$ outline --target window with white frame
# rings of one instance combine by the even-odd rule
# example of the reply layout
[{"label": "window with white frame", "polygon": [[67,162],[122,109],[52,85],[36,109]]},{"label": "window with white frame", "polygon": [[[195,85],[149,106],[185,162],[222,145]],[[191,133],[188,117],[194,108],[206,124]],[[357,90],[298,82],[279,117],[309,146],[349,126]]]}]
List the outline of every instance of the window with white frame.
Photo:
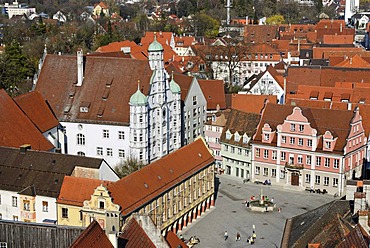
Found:
[{"label": "window with white frame", "polygon": [[124,149],[120,149],[119,148],[118,153],[119,158],[125,158],[125,150]]},{"label": "window with white frame", "polygon": [[280,179],[284,179],[285,177],[285,172],[286,174],[285,170],[281,170],[280,173]]},{"label": "window with white frame", "polygon": [[331,141],[326,141],[325,144],[325,148],[327,149],[331,149]]},{"label": "window with white frame", "polygon": [[124,140],[125,138],[125,132],[123,131],[118,131],[118,139],[120,140]]},{"label": "window with white frame", "polygon": [[0,242],[0,248],[7,248],[7,242]]},{"label": "window with white frame", "polygon": [[302,155],[298,155],[297,158],[297,163],[299,164],[303,164],[303,156]]},{"label": "window with white frame", "polygon": [[227,140],[231,139],[231,133],[228,129],[226,132],[226,139],[229,139]]},{"label": "window with white frame", "polygon": [[18,203],[17,198],[18,197],[13,196],[12,199],[12,205],[13,207],[17,207],[18,204],[16,203]]},{"label": "window with white frame", "polygon": [[338,169],[339,167],[339,159],[334,159],[334,161],[333,168]]},{"label": "window with white frame", "polygon": [[113,156],[113,149],[111,148],[107,148],[106,150],[107,156]]},{"label": "window with white frame", "polygon": [[284,161],[286,160],[286,152],[281,152],[281,160]]},{"label": "window with white frame", "polygon": [[276,176],[276,169],[271,169],[271,177],[275,178]]},{"label": "window with white frame", "polygon": [[109,130],[104,129],[103,132],[103,138],[109,138]]},{"label": "window with white frame", "polygon": [[320,166],[321,164],[321,157],[316,157],[316,166]]},{"label": "window with white frame", "polygon": [[260,148],[256,148],[256,157],[258,157],[259,159],[260,155]]},{"label": "window with white frame", "polygon": [[294,124],[290,124],[290,131],[296,131],[296,125]]},{"label": "window with white frame", "polygon": [[260,168],[261,167],[257,166],[255,168],[255,174],[258,175],[260,174]]},{"label": "window with white frame", "polygon": [[277,159],[277,152],[278,151],[274,150],[272,152],[272,159],[275,160]]},{"label": "window with white frame", "polygon": [[325,175],[323,183],[326,187],[327,186],[329,185],[329,177],[326,177]]},{"label": "window with white frame", "polygon": [[228,151],[228,145],[224,145],[224,151]]},{"label": "window with white frame", "polygon": [[312,147],[312,140],[310,139],[307,140],[307,145],[308,147]]},{"label": "window with white frame", "polygon": [[303,146],[303,138],[298,138],[298,144],[299,146]]},{"label": "window with white frame", "polygon": [[28,200],[23,200],[23,210],[28,211],[30,211],[30,201]]},{"label": "window with white frame", "polygon": [[317,175],[315,177],[315,184],[318,184],[319,186],[320,182],[320,177],[321,176]]},{"label": "window with white frame", "polygon": [[311,155],[307,155],[306,158],[306,163],[307,165],[311,165],[312,159]]},{"label": "window with white frame", "polygon": [[264,136],[264,140],[267,141],[271,138],[270,137],[268,133],[267,135],[265,132]]},{"label": "window with white frame", "polygon": [[240,148],[238,148],[238,155],[241,155],[242,153],[242,149]]},{"label": "window with white frame", "polygon": [[331,166],[330,165],[330,158],[325,158],[324,162],[324,166],[327,167]]},{"label": "window with white frame", "polygon": [[290,137],[290,144],[295,144],[295,138],[294,137]]},{"label": "window with white frame", "polygon": [[235,147],[231,147],[231,153],[235,153]]},{"label": "window with white frame", "polygon": [[269,153],[269,152],[266,148],[264,151],[264,158],[267,159],[268,159]]},{"label": "window with white frame", "polygon": [[299,131],[302,132],[304,131],[304,125],[301,125],[300,123],[299,127]]},{"label": "window with white frame", "polygon": [[85,145],[85,135],[84,135],[80,133],[78,133],[77,136],[77,145]]},{"label": "window with white frame", "polygon": [[338,178],[333,178],[333,182],[332,180],[333,184],[333,187],[338,187]]},{"label": "window with white frame", "polygon": [[268,176],[268,168],[263,168],[263,176]]},{"label": "window with white frame", "polygon": [[305,174],[305,181],[306,183],[310,183],[311,179],[311,174]]},{"label": "window with white frame", "polygon": [[97,146],[96,151],[97,156],[103,156],[103,148],[102,147],[98,147]]},{"label": "window with white frame", "polygon": [[286,136],[282,136],[282,143],[286,143]]}]

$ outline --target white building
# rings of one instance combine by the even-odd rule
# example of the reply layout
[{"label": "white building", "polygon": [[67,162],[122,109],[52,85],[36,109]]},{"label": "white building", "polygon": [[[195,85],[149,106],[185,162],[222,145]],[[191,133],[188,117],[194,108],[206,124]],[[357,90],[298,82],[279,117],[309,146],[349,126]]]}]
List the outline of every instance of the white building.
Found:
[{"label": "white building", "polygon": [[247,82],[239,93],[242,94],[265,95],[275,95],[279,103],[282,104],[284,100],[284,79],[282,74],[278,73],[276,69],[272,66],[270,66],[264,71],[247,81]]},{"label": "white building", "polygon": [[[82,51],[78,51],[76,56],[45,55],[40,62],[39,71],[34,80],[35,89],[41,93],[51,106],[64,129],[66,136],[65,149],[68,154],[103,158],[113,167],[126,159],[129,155],[133,155],[143,162],[148,163],[169,153],[192,141],[197,136],[203,134],[203,123],[206,118],[206,102],[197,80],[190,77],[179,75],[179,79],[187,82],[178,82],[176,74],[170,79],[169,74],[164,70],[163,47],[155,39],[148,48],[149,61],[126,58],[95,56],[94,54],[83,56]],[[185,132],[191,132],[191,138],[184,137],[185,121],[191,124],[191,128],[187,128]],[[191,111],[191,118],[183,116]]]},{"label": "white building", "polygon": [[4,9],[5,14],[7,14],[10,20],[13,16],[20,16],[24,15],[29,16],[34,13],[36,13],[36,8],[30,8],[26,6],[23,6],[16,1],[11,4],[5,2]]},{"label": "white building", "polygon": [[173,79],[169,82],[169,74],[164,70],[163,51],[163,47],[155,38],[153,43],[150,44],[148,51],[150,66],[153,72],[150,81],[150,88],[147,96],[142,93],[138,83],[138,90],[130,97],[130,151],[142,160],[148,162],[158,159],[181,147],[181,91],[180,87]]}]

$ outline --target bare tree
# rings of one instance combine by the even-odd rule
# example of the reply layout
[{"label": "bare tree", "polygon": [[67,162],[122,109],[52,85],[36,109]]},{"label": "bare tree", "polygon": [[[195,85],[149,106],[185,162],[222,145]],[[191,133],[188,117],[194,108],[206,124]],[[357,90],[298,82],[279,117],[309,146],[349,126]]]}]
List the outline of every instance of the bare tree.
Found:
[{"label": "bare tree", "polygon": [[120,178],[122,178],[129,175],[134,172],[141,169],[142,168],[146,166],[138,159],[138,158],[131,154],[126,158],[126,159],[119,163],[118,163],[114,169]]}]

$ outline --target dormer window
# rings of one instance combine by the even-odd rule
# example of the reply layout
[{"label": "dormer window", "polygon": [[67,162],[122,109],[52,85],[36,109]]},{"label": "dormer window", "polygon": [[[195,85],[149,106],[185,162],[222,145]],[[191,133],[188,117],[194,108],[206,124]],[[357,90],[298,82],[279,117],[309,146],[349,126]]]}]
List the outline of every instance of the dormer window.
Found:
[{"label": "dormer window", "polygon": [[327,149],[331,149],[331,143],[333,142],[329,141],[326,141],[325,144],[325,148]]},{"label": "dormer window", "polygon": [[240,136],[237,131],[234,136],[234,140],[235,142],[239,142],[240,138]]},{"label": "dormer window", "polygon": [[226,139],[230,140],[231,138],[231,132],[228,130],[226,133]]},{"label": "dormer window", "polygon": [[247,144],[249,141],[249,139],[247,135],[243,135],[243,144]]}]

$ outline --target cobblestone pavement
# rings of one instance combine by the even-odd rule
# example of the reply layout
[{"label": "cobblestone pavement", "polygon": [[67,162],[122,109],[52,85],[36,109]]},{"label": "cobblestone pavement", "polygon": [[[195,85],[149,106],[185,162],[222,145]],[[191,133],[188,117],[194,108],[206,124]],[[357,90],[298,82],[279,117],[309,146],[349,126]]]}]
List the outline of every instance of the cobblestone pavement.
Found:
[{"label": "cobblestone pavement", "polygon": [[[258,185],[250,182],[243,184],[242,180],[231,177],[227,175],[218,175],[216,181],[220,182],[216,199],[215,207],[209,210],[188,226],[183,229],[181,232],[186,240],[192,236],[197,236],[201,241],[193,248],[221,248],[225,247],[229,248],[250,247],[261,247],[266,248],[280,247],[281,240],[285,224],[286,219],[304,213],[334,200],[333,196],[316,194],[305,191],[298,191],[290,189],[286,189],[280,186],[270,186]],[[262,189],[264,195],[274,199],[274,203],[281,208],[281,212],[276,211],[264,213],[251,212],[245,208],[244,201],[252,196],[259,196]],[[256,242],[253,246],[247,243],[246,240],[253,230],[254,224],[257,237]],[[240,241],[235,241],[237,231],[242,236]],[[224,238],[224,232],[227,231],[229,236],[225,242]]]}]

